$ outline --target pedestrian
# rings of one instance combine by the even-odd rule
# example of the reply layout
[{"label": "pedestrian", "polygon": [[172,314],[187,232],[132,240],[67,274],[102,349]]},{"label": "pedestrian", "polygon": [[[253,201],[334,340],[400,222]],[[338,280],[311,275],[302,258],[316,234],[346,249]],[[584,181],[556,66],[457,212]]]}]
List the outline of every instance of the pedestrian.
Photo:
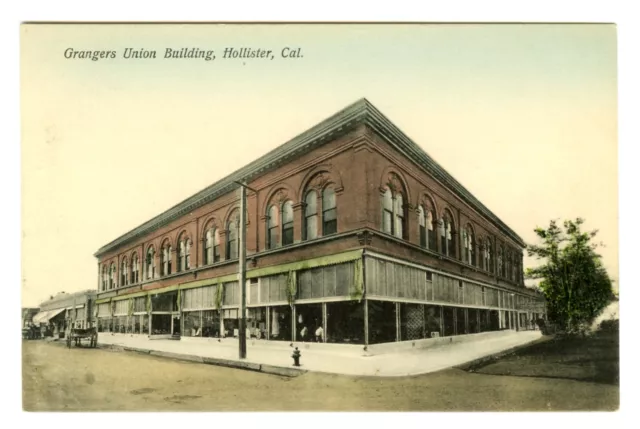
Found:
[{"label": "pedestrian", "polygon": [[316,342],[323,342],[323,339],[324,331],[322,326],[319,326],[316,330],[315,332]]},{"label": "pedestrian", "polygon": [[308,330],[306,326],[304,326],[301,331],[300,333],[301,339],[304,342],[306,339],[308,332]]}]

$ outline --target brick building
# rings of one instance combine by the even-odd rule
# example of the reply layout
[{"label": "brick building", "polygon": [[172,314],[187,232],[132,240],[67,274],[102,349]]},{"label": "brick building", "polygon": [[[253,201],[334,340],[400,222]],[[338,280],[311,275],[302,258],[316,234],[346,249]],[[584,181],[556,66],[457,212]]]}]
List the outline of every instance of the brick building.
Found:
[{"label": "brick building", "polygon": [[236,181],[244,181],[257,192],[247,193],[247,335],[264,340],[298,341],[319,336],[320,341],[333,343],[372,344],[530,327],[528,322],[544,309],[542,298],[524,286],[522,264],[523,240],[367,101],[362,99],[260,158],[97,250],[98,290],[96,313],[99,331],[156,336],[211,337],[238,335],[240,298],[238,279],[238,216],[239,194]]},{"label": "brick building", "polygon": [[40,304],[39,312],[33,316],[32,321],[34,325],[42,328],[43,337],[45,333],[57,337],[63,337],[66,330],[71,327],[78,328],[86,328],[93,324],[92,316],[94,311],[94,305],[96,298],[96,290],[92,289],[71,293],[61,292]]}]

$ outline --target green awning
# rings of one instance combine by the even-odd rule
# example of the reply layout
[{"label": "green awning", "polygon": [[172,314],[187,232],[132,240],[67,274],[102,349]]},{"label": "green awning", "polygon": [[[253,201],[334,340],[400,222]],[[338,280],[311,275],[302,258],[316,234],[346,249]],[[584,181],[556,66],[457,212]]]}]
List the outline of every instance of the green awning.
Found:
[{"label": "green awning", "polygon": [[[362,249],[331,255],[283,264],[275,266],[249,270],[247,272],[247,279],[273,275],[337,264],[359,260],[362,256]],[[125,295],[106,298],[96,300],[96,304],[144,296],[151,294],[159,294],[179,290],[188,289],[207,286],[234,281],[238,281],[238,274],[235,273],[213,278],[200,280],[178,284],[157,289],[152,289]]]},{"label": "green awning", "polygon": [[127,299],[146,296],[149,292],[150,291],[140,291],[142,292],[138,292],[130,294],[118,296],[112,298],[113,301],[117,301]]},{"label": "green awning", "polygon": [[353,261],[362,258],[362,249],[337,254],[321,257],[274,266],[256,269],[247,272],[247,278],[251,278],[267,276],[284,273],[288,273],[290,271],[296,271],[337,264]]},{"label": "green awning", "polygon": [[235,274],[231,274],[214,278],[206,279],[184,283],[179,284],[181,290],[194,288],[207,286],[214,285],[219,283],[223,283],[230,282],[238,280],[238,273],[233,273]]}]

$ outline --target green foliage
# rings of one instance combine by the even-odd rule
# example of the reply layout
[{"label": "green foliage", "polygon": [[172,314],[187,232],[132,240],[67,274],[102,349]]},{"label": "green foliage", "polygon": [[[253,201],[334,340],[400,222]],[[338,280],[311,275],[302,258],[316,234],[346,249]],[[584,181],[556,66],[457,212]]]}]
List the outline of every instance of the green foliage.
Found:
[{"label": "green foliage", "polygon": [[580,227],[585,221],[578,217],[575,221],[569,220],[565,221],[563,230],[553,219],[547,229],[536,228],[535,232],[543,244],[527,246],[528,255],[544,261],[544,264],[535,268],[527,269],[525,274],[527,278],[540,280],[539,287],[546,299],[548,317],[560,330],[571,333],[576,332],[589,323],[611,302],[613,295],[611,280],[601,262],[601,257],[596,252],[598,245],[591,242],[598,231],[582,232]]}]

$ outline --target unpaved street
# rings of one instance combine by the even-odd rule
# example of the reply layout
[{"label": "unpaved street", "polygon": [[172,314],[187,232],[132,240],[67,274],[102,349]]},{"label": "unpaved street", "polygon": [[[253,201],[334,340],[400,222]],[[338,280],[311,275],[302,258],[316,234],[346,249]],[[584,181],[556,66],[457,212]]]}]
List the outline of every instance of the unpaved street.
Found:
[{"label": "unpaved street", "polygon": [[175,361],[127,352],[119,352],[100,349],[66,348],[59,344],[48,344],[41,341],[23,342],[23,406],[26,411],[327,411],[462,411],[487,410],[499,411],[550,410],[610,410],[618,408],[618,386],[570,380],[475,374],[456,369],[416,377],[384,378],[351,377],[309,373],[295,378],[288,378],[241,370],[201,364]]}]

